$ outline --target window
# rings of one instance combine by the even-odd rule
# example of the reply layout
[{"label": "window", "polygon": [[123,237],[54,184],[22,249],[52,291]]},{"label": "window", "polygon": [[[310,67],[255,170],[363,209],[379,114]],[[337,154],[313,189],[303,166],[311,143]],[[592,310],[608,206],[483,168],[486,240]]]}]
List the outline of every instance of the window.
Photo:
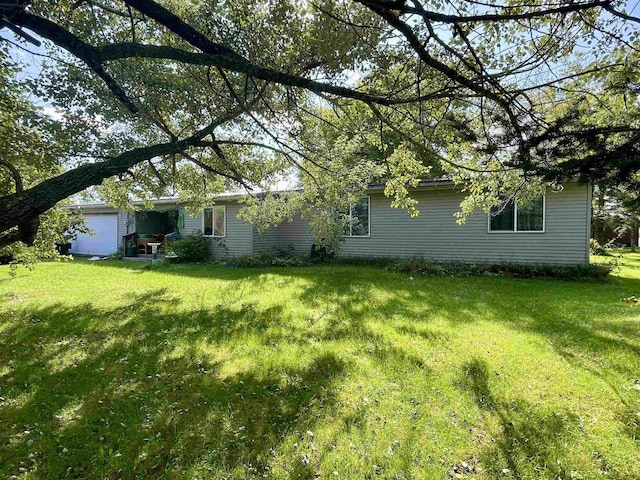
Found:
[{"label": "window", "polygon": [[357,204],[350,205],[349,211],[344,213],[347,221],[344,228],[344,236],[353,237],[368,237],[370,233],[369,227],[370,207],[370,199],[368,196],[364,196]]},{"label": "window", "polygon": [[530,203],[520,205],[517,201],[511,201],[500,211],[493,208],[489,215],[489,232],[544,232],[544,220],[545,200],[544,196],[541,196]]},{"label": "window", "polygon": [[208,207],[204,209],[203,230],[205,236],[222,237],[226,236],[226,206],[221,206]]}]

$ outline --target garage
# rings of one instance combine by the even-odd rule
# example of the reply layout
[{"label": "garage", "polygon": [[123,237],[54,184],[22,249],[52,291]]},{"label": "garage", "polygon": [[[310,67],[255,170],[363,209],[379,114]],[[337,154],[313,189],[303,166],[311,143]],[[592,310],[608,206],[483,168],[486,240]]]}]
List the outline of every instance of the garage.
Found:
[{"label": "garage", "polygon": [[107,255],[116,252],[118,248],[117,233],[117,213],[106,213],[102,214],[84,214],[85,222],[87,227],[96,233],[92,235],[82,233],[78,234],[78,238],[72,242],[71,253],[75,254],[90,255]]}]

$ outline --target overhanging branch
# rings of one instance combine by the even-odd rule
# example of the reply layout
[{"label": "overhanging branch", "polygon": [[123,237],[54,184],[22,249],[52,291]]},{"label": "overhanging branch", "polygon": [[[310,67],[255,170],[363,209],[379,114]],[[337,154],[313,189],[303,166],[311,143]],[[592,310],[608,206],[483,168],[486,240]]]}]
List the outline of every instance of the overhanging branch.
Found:
[{"label": "overhanging branch", "polygon": [[[598,8],[606,8],[613,4],[611,0],[580,3],[573,3],[558,7],[545,9],[531,10],[525,12],[517,13],[484,14],[472,15],[450,15],[432,11],[428,11],[418,5],[413,7],[409,6],[404,6],[398,10],[402,14],[411,14],[418,15],[426,20],[442,23],[451,24],[458,24],[480,22],[504,22],[518,20],[524,20],[557,15],[565,15],[571,13]],[[371,1],[363,1],[364,4],[370,4],[379,5],[381,2]]]},{"label": "overhanging branch", "polygon": [[23,192],[24,188],[22,177],[20,173],[14,165],[7,161],[0,159],[0,166],[5,167],[10,173],[14,181],[16,192]]},{"label": "overhanging branch", "polygon": [[0,198],[0,232],[5,232],[12,228],[32,221],[64,199],[89,187],[101,184],[104,179],[120,174],[140,163],[161,156],[181,153],[196,144],[208,135],[212,134],[217,127],[241,114],[243,110],[235,110],[224,115],[185,139],[138,148],[123,153],[106,161],[82,165],[53,178],[44,181],[29,189]]},{"label": "overhanging branch", "polygon": [[93,47],[84,42],[64,28],[49,20],[29,13],[25,11],[21,11],[10,17],[13,23],[27,28],[41,36],[50,40],[56,44],[81,60],[97,75],[101,78],[115,97],[133,114],[137,114],[139,109],[124,90],[106,70],[103,65],[98,51]]}]

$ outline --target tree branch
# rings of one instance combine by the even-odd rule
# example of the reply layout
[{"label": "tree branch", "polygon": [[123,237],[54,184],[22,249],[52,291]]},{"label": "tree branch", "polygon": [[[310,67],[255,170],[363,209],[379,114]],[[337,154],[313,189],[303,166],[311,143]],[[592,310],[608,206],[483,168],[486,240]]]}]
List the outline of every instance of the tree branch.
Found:
[{"label": "tree branch", "polygon": [[197,165],[207,172],[212,173],[236,182],[243,186],[249,193],[252,189],[243,179],[243,178],[234,172],[231,176],[229,173],[223,172],[201,161],[185,152],[180,153],[183,157]]},{"label": "tree branch", "polygon": [[12,17],[12,21],[31,30],[41,36],[50,40],[83,61],[89,68],[101,78],[116,98],[133,114],[137,114],[140,110],[129,97],[120,85],[108,74],[103,65],[98,51],[93,47],[87,44],[71,33],[67,30],[52,22],[44,18],[23,11],[16,14]]},{"label": "tree branch", "polygon": [[444,63],[431,56],[409,25],[401,20],[388,9],[379,7],[375,1],[373,6],[366,0],[354,0],[357,2],[369,7],[377,14],[402,34],[408,42],[411,47],[425,64],[466,88],[482,96],[492,100],[504,110],[509,118],[511,126],[517,134],[519,143],[522,141],[522,132],[519,122],[510,105],[511,99],[507,96],[506,98],[488,89],[471,79],[466,77]]},{"label": "tree branch", "polygon": [[82,165],[53,178],[44,181],[29,189],[0,198],[0,233],[37,218],[41,214],[45,212],[61,200],[92,186],[101,184],[104,179],[125,172],[132,167],[142,162],[160,156],[180,153],[185,151],[213,132],[217,127],[241,114],[242,110],[236,110],[215,120],[191,136],[184,139],[130,150],[106,161]]},{"label": "tree branch", "polygon": [[396,8],[389,7],[389,2],[372,0],[363,0],[360,2],[369,7],[380,8],[387,8],[391,10],[396,10],[402,15],[406,14],[419,16],[426,20],[432,21],[440,23],[453,24],[480,22],[500,22],[531,19],[562,14],[567,14],[601,7],[606,9],[610,8],[612,1],[607,0],[583,3],[572,3],[559,7],[540,10],[535,10],[519,13],[488,14],[470,15],[468,16],[444,14],[432,11],[428,11],[417,5],[413,7],[404,5],[404,2]]},{"label": "tree branch", "polygon": [[24,187],[22,177],[20,173],[15,166],[7,161],[0,159],[0,166],[5,167],[9,171],[13,178],[15,187],[16,188],[16,192],[20,192],[24,191]]}]

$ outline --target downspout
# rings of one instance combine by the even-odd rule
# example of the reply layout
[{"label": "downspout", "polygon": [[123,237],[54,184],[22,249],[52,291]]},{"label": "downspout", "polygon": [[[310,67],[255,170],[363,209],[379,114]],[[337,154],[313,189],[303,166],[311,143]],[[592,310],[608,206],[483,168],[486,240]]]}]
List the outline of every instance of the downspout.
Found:
[{"label": "downspout", "polygon": [[593,190],[593,184],[590,180],[587,185],[587,208],[586,231],[586,255],[585,253],[586,264],[590,264],[590,240],[591,228],[592,212]]}]

